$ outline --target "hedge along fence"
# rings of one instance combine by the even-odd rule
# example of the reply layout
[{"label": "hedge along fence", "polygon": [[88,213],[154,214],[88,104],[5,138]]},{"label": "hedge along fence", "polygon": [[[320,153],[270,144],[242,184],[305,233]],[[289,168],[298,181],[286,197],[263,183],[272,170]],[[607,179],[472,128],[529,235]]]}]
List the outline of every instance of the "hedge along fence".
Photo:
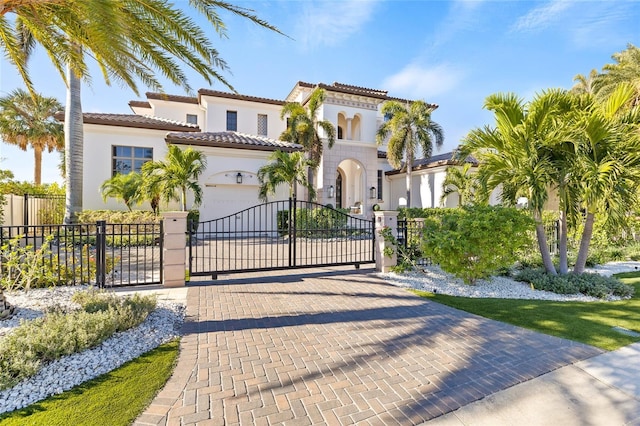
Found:
[{"label": "hedge along fence", "polygon": [[[290,224],[295,227],[297,237],[324,238],[331,238],[342,235],[347,228],[349,216],[349,209],[336,209],[329,207],[320,207],[316,208],[300,208],[295,210],[294,224]],[[287,235],[289,232],[289,222],[290,214],[289,210],[282,210],[277,212],[277,222],[278,230],[280,235]]]}]

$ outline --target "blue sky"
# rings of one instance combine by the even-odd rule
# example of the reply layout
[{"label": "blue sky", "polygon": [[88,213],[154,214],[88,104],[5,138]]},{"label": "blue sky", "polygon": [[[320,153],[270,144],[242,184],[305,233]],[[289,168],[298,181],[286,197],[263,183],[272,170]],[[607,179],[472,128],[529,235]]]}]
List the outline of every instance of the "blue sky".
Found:
[{"label": "blue sky", "polygon": [[[229,64],[231,72],[224,75],[239,93],[283,100],[297,81],[332,83],[338,82],[385,90],[392,96],[423,100],[441,105],[432,117],[445,129],[445,144],[441,152],[451,151],[470,129],[491,123],[492,116],[481,108],[485,97],[494,92],[514,92],[527,100],[542,89],[554,87],[571,88],[575,74],[588,74],[590,70],[611,62],[611,55],[626,48],[628,43],[640,45],[640,1],[426,1],[383,0],[303,1],[284,0],[231,2],[255,10],[256,14],[281,29],[290,39],[268,31],[222,12],[223,21],[227,24],[228,38],[220,39],[213,35],[220,54]],[[145,87],[137,97],[128,87],[107,87],[96,69],[91,86],[83,86],[83,110],[87,112],[130,113],[127,101],[144,98]],[[37,91],[65,102],[65,85],[39,50],[29,66]],[[12,170],[19,180],[33,180],[33,151],[24,153],[0,143],[0,168]],[[22,86],[14,69],[2,59],[0,63],[0,95]],[[43,165],[43,182],[61,181],[57,170],[58,154],[48,154]],[[207,85],[197,74],[189,73],[191,87],[227,90],[222,84]],[[172,94],[186,94],[180,89],[167,84],[165,91]]]}]

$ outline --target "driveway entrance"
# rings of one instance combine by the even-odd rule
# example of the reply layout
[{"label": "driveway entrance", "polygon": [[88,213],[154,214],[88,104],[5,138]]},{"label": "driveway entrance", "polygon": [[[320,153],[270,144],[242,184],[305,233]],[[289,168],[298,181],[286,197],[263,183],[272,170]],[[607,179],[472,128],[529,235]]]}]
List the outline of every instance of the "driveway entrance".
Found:
[{"label": "driveway entrance", "polygon": [[385,283],[371,271],[329,268],[302,274],[287,273],[279,276],[246,275],[216,283],[192,283],[189,289],[187,315],[178,366],[172,378],[137,424],[193,424],[257,425],[278,424],[312,425],[327,424],[415,425],[454,410],[461,406],[563,366],[602,353],[599,349],[489,320],[422,299],[403,289]]}]

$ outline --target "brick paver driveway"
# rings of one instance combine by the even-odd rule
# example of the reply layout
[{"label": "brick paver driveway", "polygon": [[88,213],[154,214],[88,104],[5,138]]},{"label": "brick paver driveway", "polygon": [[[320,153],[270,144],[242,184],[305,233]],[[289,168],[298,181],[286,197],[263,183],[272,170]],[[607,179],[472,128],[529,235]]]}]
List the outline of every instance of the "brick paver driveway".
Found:
[{"label": "brick paver driveway", "polygon": [[472,315],[419,298],[403,289],[385,283],[369,271],[336,268],[275,276],[254,274],[252,278],[233,278],[225,281],[201,283],[189,289],[187,315],[179,362],[173,377],[147,410],[136,424],[264,425],[269,424],[313,425],[320,424],[418,424],[498,391],[565,365],[601,353],[598,349],[521,329]]}]

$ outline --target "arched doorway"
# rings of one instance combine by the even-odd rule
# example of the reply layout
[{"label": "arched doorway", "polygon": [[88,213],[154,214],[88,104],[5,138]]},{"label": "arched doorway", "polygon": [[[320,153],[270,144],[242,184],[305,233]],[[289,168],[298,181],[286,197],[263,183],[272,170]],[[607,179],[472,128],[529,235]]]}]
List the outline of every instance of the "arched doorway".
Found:
[{"label": "arched doorway", "polygon": [[336,181],[336,195],[335,193],[336,199],[336,208],[342,208],[343,204],[342,202],[343,194],[342,188],[343,180],[341,172],[338,170]]}]

